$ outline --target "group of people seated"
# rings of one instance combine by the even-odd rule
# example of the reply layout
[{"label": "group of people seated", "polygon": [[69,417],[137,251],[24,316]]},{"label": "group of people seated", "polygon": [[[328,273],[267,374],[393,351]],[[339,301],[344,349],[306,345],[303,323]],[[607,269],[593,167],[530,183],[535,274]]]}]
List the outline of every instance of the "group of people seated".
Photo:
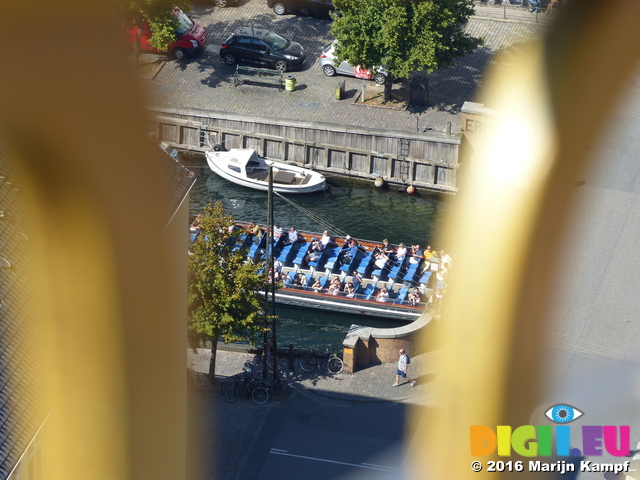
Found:
[{"label": "group of people seated", "polygon": [[[350,281],[343,281],[340,276],[335,276],[328,284],[324,284],[319,277],[308,285],[306,277],[303,273],[294,273],[289,287],[313,290],[315,292],[335,296],[341,295],[350,298],[356,297],[359,288],[362,284],[362,276],[356,271]],[[437,289],[427,300],[418,287],[413,287],[409,292],[405,300],[409,304],[415,306],[423,302],[428,302],[429,304],[438,305],[442,299],[442,289]],[[388,286],[384,285],[377,290],[372,300],[380,302],[387,302],[390,297],[390,292]],[[279,272],[281,265],[279,261],[274,267],[274,274],[277,282],[281,278]],[[269,279],[275,278],[270,275]]]},{"label": "group of people seated", "polygon": [[[418,287],[412,287],[404,301],[415,306],[425,301],[432,305],[440,305],[452,263],[452,257],[442,249],[439,253],[429,245],[423,249],[418,243],[408,248],[403,242],[394,248],[385,237],[380,245],[376,246],[371,253],[374,259],[375,268],[380,269],[399,263],[422,264],[422,271],[430,270],[432,263],[437,264],[436,279],[438,286],[427,299]],[[301,273],[294,274],[290,283],[290,287],[310,289],[316,292],[331,295],[340,295],[350,298],[356,297],[363,280],[358,272],[354,271],[351,280],[346,282],[340,277],[336,276],[325,286],[318,277],[307,286],[306,276]],[[338,245],[326,229],[320,238],[312,238],[304,258],[307,264],[317,261],[327,247],[334,247]],[[350,264],[359,252],[370,253],[354,239],[347,234],[341,246],[340,261],[344,264]],[[287,232],[281,228],[279,223],[275,223],[272,230],[273,241],[282,247],[303,240],[293,225]],[[259,243],[265,234],[265,230],[252,221],[244,230],[247,236],[244,244]],[[268,275],[268,281],[278,283],[283,280],[281,262],[276,262],[273,269]],[[376,291],[373,300],[381,302],[389,301],[390,292],[386,285]],[[190,226],[192,232],[197,229],[199,217]]]},{"label": "group of people seated", "polygon": [[[302,239],[295,226],[291,226],[289,230],[285,232],[277,221],[273,226],[271,233],[272,240],[275,245],[282,247],[296,242]],[[262,228],[254,222],[250,222],[250,224],[243,229],[246,235],[245,240],[245,245],[249,245],[252,243],[259,244],[262,239],[266,234],[266,230]]]}]

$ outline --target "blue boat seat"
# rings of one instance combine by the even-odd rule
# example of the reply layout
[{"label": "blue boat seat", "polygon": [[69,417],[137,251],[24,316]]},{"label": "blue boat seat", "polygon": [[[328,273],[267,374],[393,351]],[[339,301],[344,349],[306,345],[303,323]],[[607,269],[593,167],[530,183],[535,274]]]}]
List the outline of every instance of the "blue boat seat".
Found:
[{"label": "blue boat seat", "polygon": [[409,289],[407,288],[401,288],[398,292],[397,296],[396,297],[397,303],[402,303],[405,301],[408,294]]},{"label": "blue boat seat", "polygon": [[260,248],[258,244],[252,244],[249,250],[248,254],[248,258],[253,259],[259,259],[262,255],[263,252]]},{"label": "blue boat seat", "polygon": [[363,298],[367,300],[370,300],[375,290],[376,290],[374,284],[368,284],[364,289],[362,293]]},{"label": "blue boat seat", "polygon": [[292,261],[293,264],[298,266],[302,265],[303,262],[308,248],[308,244],[306,243],[301,243],[299,248],[295,255],[295,256]]},{"label": "blue boat seat", "polygon": [[409,265],[404,276],[401,279],[406,282],[412,282],[418,271],[421,264],[422,264],[422,260],[418,263],[409,263]]},{"label": "blue boat seat", "polygon": [[284,281],[284,285],[285,287],[290,286],[293,284],[293,281],[295,277],[295,272],[289,272],[286,277]]},{"label": "blue boat seat", "polygon": [[373,257],[370,252],[366,252],[364,257],[361,261],[356,270],[363,276],[367,276],[367,271],[369,268],[373,263]]},{"label": "blue boat seat", "polygon": [[329,250],[328,251],[324,267],[328,271],[332,271],[338,259],[341,249],[338,247],[331,248],[326,246],[325,251]]},{"label": "blue boat seat", "polygon": [[433,272],[429,270],[428,270],[424,272],[423,273],[418,282],[422,284],[428,284],[429,280],[430,281]]},{"label": "blue boat seat", "polygon": [[393,262],[388,274],[387,277],[392,280],[399,279],[404,272],[406,271],[405,264],[406,258],[402,260],[404,261],[397,262]]}]

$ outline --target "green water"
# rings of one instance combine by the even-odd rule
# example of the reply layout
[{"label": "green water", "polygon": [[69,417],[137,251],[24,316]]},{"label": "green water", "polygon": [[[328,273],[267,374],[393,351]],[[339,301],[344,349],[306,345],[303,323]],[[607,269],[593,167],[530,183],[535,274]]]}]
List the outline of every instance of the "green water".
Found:
[{"label": "green water", "polygon": [[[453,197],[426,193],[411,196],[395,188],[380,190],[369,184],[339,181],[340,185],[330,180],[331,187],[328,192],[288,197],[303,208],[333,226],[333,232],[342,231],[356,238],[380,241],[387,237],[391,243],[432,245],[435,234],[451,209]],[[353,324],[381,327],[399,326],[399,321],[330,312],[278,305],[278,343],[282,345],[293,343],[300,346],[319,345],[341,345],[349,327]],[[225,207],[237,220],[267,223],[267,193],[238,186],[219,177],[208,169],[204,157],[196,155],[183,155],[180,160],[197,175],[197,181],[191,193],[190,206],[192,214],[200,213],[204,205],[211,201],[222,201]],[[293,225],[302,230],[321,232],[325,227],[276,196],[274,200],[274,218],[286,229]]]}]

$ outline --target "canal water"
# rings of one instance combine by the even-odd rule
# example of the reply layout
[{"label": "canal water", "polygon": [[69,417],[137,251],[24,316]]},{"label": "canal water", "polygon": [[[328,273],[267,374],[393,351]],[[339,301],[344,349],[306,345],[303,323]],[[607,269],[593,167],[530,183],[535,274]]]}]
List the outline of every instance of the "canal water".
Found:
[{"label": "canal water", "polygon": [[[326,228],[318,223],[317,217],[331,226],[329,233],[341,231],[356,238],[379,241],[388,238],[391,243],[433,245],[433,238],[450,211],[453,198],[449,196],[425,193],[409,195],[401,188],[376,189],[371,183],[354,182],[328,177],[331,189],[326,192],[287,197],[301,207],[302,212],[274,194],[274,218],[285,230],[294,225],[297,229],[321,232]],[[402,324],[397,320],[389,320],[287,306],[277,305],[279,345],[315,346],[330,345],[339,347],[352,324],[380,327],[392,327]],[[267,223],[267,193],[238,186],[219,177],[209,169],[203,156],[195,154],[181,154],[181,162],[196,174],[197,179],[190,197],[191,214],[198,214],[209,201],[221,201],[228,212],[238,221],[254,221],[258,223]]]}]

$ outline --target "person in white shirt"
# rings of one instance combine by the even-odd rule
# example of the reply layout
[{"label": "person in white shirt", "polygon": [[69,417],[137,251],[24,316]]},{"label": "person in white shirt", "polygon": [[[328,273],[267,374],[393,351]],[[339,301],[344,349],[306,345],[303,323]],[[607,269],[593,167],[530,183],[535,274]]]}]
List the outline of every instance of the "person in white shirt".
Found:
[{"label": "person in white shirt", "polygon": [[284,245],[288,245],[294,243],[299,240],[298,239],[298,233],[294,226],[292,226],[289,231],[287,240],[284,243]]},{"label": "person in white shirt", "polygon": [[327,246],[331,241],[331,238],[327,230],[325,230],[320,240],[321,244],[322,244],[323,248]]},{"label": "person in white shirt", "polygon": [[400,262],[403,262],[405,258],[407,253],[407,249],[404,243],[400,243],[396,253],[396,260]]},{"label": "person in white shirt", "polygon": [[447,253],[443,250],[441,250],[440,254],[441,264],[444,265],[445,263],[449,265],[448,266],[450,269],[452,265],[452,257]]},{"label": "person in white shirt", "polygon": [[279,240],[283,233],[283,229],[280,227],[279,223],[275,223],[273,227],[272,235],[275,242]]},{"label": "person in white shirt", "polygon": [[409,377],[407,375],[408,364],[410,363],[410,359],[406,354],[404,349],[399,349],[399,358],[397,368],[396,376],[396,380],[393,386],[395,387],[399,386],[400,378],[406,379],[410,383],[413,388],[416,382]]}]

